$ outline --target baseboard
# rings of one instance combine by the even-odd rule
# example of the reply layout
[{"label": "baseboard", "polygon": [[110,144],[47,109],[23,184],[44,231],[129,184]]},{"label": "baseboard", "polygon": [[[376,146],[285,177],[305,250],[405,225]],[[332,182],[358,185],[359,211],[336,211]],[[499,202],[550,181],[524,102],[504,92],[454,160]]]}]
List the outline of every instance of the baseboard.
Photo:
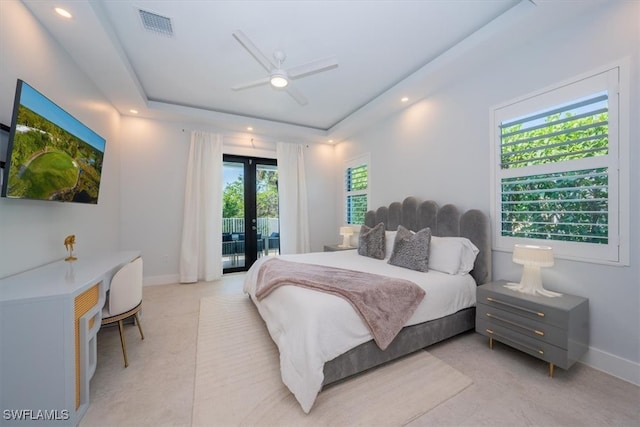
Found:
[{"label": "baseboard", "polygon": [[150,286],[159,285],[174,284],[179,283],[179,274],[173,274],[171,275],[145,276],[143,280],[143,286]]},{"label": "baseboard", "polygon": [[595,348],[591,347],[580,361],[581,363],[636,385],[640,385],[640,364],[617,356]]}]

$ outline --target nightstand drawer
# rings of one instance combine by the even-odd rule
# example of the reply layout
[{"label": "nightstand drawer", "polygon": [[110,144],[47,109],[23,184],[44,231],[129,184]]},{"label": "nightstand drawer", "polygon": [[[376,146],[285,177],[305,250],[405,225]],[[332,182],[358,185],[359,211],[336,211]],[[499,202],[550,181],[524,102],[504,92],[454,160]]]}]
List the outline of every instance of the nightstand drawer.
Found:
[{"label": "nightstand drawer", "polygon": [[476,331],[488,337],[545,361],[556,365],[566,370],[570,365],[568,359],[568,351],[548,343],[516,332],[511,329],[492,323],[488,322],[483,319],[476,320]]},{"label": "nightstand drawer", "polygon": [[532,319],[497,307],[484,304],[478,304],[476,312],[476,319],[486,321],[492,324],[496,324],[509,329],[526,336],[552,344],[558,347],[566,349],[568,338],[566,329],[559,328],[544,322]]},{"label": "nightstand drawer", "polygon": [[[566,328],[569,322],[569,313],[567,310],[549,305],[541,304],[539,297],[534,297],[521,293],[516,293],[507,289],[500,289],[502,285],[497,285],[493,290],[485,289],[479,286],[477,296],[478,300],[478,304],[484,304],[488,306],[501,309],[513,313],[518,316],[556,326],[560,328]],[[547,301],[550,303],[557,301]],[[554,298],[547,298],[551,300]]]}]

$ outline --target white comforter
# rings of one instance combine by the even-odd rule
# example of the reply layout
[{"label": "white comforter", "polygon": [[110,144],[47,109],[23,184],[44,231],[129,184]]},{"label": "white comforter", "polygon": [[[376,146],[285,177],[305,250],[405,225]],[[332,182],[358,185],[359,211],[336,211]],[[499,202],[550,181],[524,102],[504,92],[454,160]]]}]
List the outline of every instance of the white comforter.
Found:
[{"label": "white comforter", "polygon": [[[324,363],[373,338],[366,325],[348,302],[340,297],[295,286],[281,286],[260,302],[255,297],[256,281],[259,268],[269,257],[263,257],[257,261],[247,273],[243,290],[249,294],[264,320],[271,336],[279,349],[282,380],[294,395],[305,412],[309,412],[322,386]],[[432,270],[424,273],[389,265],[386,260],[378,260],[358,255],[356,250],[316,253],[281,256],[284,260],[324,265],[402,278],[414,282],[426,291],[426,296],[405,326],[416,324],[450,315],[462,309],[475,305],[476,283],[470,275],[450,275]]]}]

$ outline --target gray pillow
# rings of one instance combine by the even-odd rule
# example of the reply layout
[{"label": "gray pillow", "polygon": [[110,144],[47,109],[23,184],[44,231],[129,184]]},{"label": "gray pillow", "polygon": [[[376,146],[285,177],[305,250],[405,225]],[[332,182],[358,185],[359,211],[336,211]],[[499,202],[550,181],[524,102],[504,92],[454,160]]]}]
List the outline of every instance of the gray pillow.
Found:
[{"label": "gray pillow", "polygon": [[431,237],[431,232],[430,228],[426,228],[414,233],[400,225],[397,232],[392,253],[388,262],[389,264],[414,270],[422,272],[427,272]]},{"label": "gray pillow", "polygon": [[378,259],[385,259],[385,226],[382,222],[371,228],[365,225],[362,225],[359,236],[358,254],[361,255]]}]

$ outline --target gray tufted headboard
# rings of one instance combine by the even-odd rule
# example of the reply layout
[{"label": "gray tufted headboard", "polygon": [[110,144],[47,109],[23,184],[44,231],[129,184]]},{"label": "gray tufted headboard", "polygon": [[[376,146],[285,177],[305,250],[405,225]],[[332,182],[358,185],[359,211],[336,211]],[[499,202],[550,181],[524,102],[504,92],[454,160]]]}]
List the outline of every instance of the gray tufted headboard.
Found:
[{"label": "gray tufted headboard", "polygon": [[365,223],[368,227],[373,227],[381,222],[385,223],[386,230],[395,231],[400,224],[414,232],[429,226],[433,235],[444,237],[456,236],[465,237],[472,241],[480,251],[475,260],[474,269],[470,272],[478,285],[491,281],[492,270],[490,225],[488,217],[481,210],[471,209],[461,214],[456,206],[449,204],[439,207],[437,203],[433,201],[420,202],[414,197],[407,197],[402,203],[397,202],[366,212]]}]

